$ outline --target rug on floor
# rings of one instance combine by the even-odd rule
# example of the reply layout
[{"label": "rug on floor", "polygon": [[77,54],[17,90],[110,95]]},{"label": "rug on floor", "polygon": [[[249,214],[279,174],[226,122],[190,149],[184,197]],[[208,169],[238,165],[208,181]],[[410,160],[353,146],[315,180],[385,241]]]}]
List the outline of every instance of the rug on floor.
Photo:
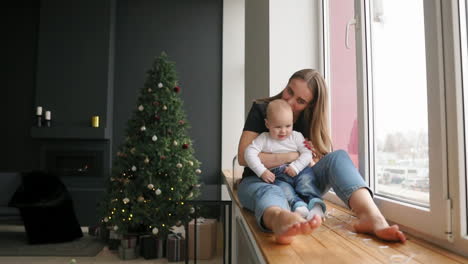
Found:
[{"label": "rug on floor", "polygon": [[30,245],[27,241],[26,233],[22,230],[10,230],[0,229],[0,256],[79,256],[95,256],[104,248],[104,243],[97,238],[84,233],[83,237],[70,242],[62,243]]}]

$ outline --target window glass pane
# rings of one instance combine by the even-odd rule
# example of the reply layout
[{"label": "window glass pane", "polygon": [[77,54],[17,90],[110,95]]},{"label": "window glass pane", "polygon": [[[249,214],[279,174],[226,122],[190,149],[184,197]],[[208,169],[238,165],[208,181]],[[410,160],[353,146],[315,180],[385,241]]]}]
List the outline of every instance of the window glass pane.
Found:
[{"label": "window glass pane", "polygon": [[370,39],[371,45],[370,64],[372,68],[372,100],[374,143],[374,172],[376,193],[385,196],[424,206],[429,206],[429,171],[428,138],[427,90],[426,73],[426,59],[423,0],[374,0],[370,9],[371,20]]},{"label": "window glass pane", "polygon": [[330,0],[329,3],[329,61],[330,73],[329,83],[331,94],[331,122],[333,146],[335,150],[340,149],[347,151],[356,167],[358,168],[358,135],[357,112],[356,63],[354,27],[351,27],[349,38],[349,50],[345,46],[345,31],[348,20],[354,17],[354,5],[353,1]]}]

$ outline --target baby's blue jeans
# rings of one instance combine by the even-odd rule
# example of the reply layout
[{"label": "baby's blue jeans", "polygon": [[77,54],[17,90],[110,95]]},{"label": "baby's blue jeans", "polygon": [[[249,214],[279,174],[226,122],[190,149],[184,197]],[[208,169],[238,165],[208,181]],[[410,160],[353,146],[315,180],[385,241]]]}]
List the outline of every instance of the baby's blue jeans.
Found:
[{"label": "baby's blue jeans", "polygon": [[[367,188],[372,196],[373,194],[345,151],[341,150],[337,150],[326,155],[312,167],[310,168],[313,172],[311,179],[311,183],[321,196],[327,192],[332,187],[334,191],[345,204],[349,206],[349,200],[353,192],[361,188]],[[265,182],[260,178],[254,175],[243,178],[238,187],[238,197],[243,207],[254,212],[258,225],[264,231],[269,231],[263,224],[262,218],[265,210],[270,207],[279,207],[287,210],[291,210],[287,198],[282,190],[279,186]]]},{"label": "baby's blue jeans", "polygon": [[314,204],[318,204],[322,207],[322,211],[325,212],[327,207],[321,198],[321,191],[313,184],[314,178],[314,173],[311,167],[307,167],[294,177],[292,177],[285,173],[284,171],[287,165],[282,165],[270,170],[276,175],[274,184],[281,188],[285,196],[292,211],[295,211],[297,207],[305,206],[310,210],[316,205]]}]

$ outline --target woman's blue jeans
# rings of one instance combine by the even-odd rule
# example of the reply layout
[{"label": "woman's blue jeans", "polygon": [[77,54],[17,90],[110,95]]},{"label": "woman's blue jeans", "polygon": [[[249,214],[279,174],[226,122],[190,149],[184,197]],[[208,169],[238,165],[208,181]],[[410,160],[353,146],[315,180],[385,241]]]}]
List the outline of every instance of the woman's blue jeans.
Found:
[{"label": "woman's blue jeans", "polygon": [[[353,192],[361,188],[367,188],[372,196],[372,193],[354,165],[346,152],[342,150],[337,150],[326,155],[311,168],[313,172],[312,183],[317,189],[322,197],[331,187],[335,192],[346,205],[349,205],[349,200]],[[238,187],[238,195],[240,202],[244,208],[254,211],[257,222],[262,230],[269,231],[263,224],[262,218],[265,210],[270,207],[279,207],[287,210],[291,210],[286,197],[283,191],[279,186],[265,182],[260,178],[254,175],[243,178]]]}]

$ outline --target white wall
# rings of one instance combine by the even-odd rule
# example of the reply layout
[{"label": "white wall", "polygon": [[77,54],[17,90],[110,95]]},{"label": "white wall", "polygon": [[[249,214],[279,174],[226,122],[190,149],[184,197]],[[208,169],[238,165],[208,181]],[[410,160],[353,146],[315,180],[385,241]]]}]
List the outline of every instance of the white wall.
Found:
[{"label": "white wall", "polygon": [[288,1],[280,0],[270,0],[269,13],[270,20],[269,41],[269,75],[270,95],[275,95],[281,91],[286,85],[289,78],[295,71],[305,68],[312,68],[319,69],[320,63],[320,45],[321,40],[320,21],[320,10],[319,1],[301,0]]},{"label": "white wall", "polygon": [[276,94],[284,88],[291,74],[300,69],[307,68],[322,69],[321,42],[320,1],[302,0],[285,1],[281,0],[224,0],[223,23],[223,50],[222,141],[222,169],[228,169],[232,168],[232,159],[237,153],[238,140],[242,131],[245,116],[248,112],[254,99],[265,97]]},{"label": "white wall", "polygon": [[232,159],[237,153],[237,147],[239,138],[242,131],[244,120],[244,92],[245,88],[244,73],[245,69],[244,56],[245,50],[244,46],[245,34],[245,21],[244,17],[245,9],[245,0],[224,0],[223,7],[223,48],[222,95],[222,148],[221,169],[230,169],[232,166]]}]

